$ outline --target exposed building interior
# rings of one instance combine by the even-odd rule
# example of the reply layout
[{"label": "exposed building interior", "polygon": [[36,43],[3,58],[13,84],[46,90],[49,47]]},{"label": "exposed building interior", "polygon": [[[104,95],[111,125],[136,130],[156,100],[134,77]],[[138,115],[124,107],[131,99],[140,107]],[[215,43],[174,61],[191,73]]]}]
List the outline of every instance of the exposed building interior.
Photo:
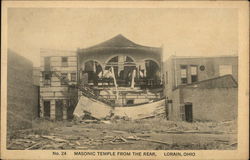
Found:
[{"label": "exposed building interior", "polygon": [[131,41],[121,35],[119,35],[113,38],[95,46],[77,50],[78,60],[79,79],[80,84],[90,88],[99,96],[108,99],[116,106],[129,106],[144,103],[151,101],[156,101],[162,98],[163,95],[161,71],[162,62],[161,55],[162,57],[161,48],[142,46]]},{"label": "exposed building interior", "polygon": [[[228,113],[223,116],[216,116],[219,114],[226,113],[222,108],[231,107],[231,110],[236,109],[237,99],[235,99],[237,91],[237,83],[238,71],[237,56],[211,57],[171,57],[163,64],[162,47],[153,47],[138,45],[120,34],[106,41],[91,47],[81,49],[71,52],[67,57],[64,52],[58,51],[59,55],[51,56],[50,53],[56,53],[55,50],[44,51],[47,56],[42,57],[41,67],[40,92],[41,97],[40,100],[41,116],[51,119],[60,120],[72,119],[77,107],[81,110],[88,110],[95,114],[106,111],[107,115],[111,112],[121,116],[126,116],[132,118],[138,117],[142,118],[153,116],[157,110],[164,114],[166,119],[171,120],[181,120],[191,122],[198,119],[204,119],[208,120],[213,119],[229,119],[236,116]],[[196,114],[202,107],[208,105],[205,109],[212,111],[216,111],[212,116]],[[221,95],[229,103],[219,100],[214,104],[207,97],[215,99]],[[220,105],[220,107],[212,108],[218,104],[222,103],[227,105]],[[148,113],[144,117],[142,112]],[[213,98],[214,93],[219,94]],[[188,86],[192,84],[192,89]],[[159,104],[158,109],[156,104]]]}]

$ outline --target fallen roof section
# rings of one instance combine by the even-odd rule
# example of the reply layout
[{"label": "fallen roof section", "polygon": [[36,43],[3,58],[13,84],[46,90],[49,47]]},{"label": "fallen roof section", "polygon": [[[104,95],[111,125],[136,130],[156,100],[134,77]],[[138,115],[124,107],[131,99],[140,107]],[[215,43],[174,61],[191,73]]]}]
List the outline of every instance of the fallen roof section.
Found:
[{"label": "fallen roof section", "polygon": [[108,117],[118,117],[123,118],[125,117],[131,120],[135,120],[148,118],[153,117],[160,115],[165,114],[165,99],[160,100],[155,102],[148,103],[130,107],[112,107],[102,102],[83,96],[81,96],[73,114],[77,117],[80,118],[84,116],[87,113],[91,114],[90,116],[96,119],[104,119]]}]

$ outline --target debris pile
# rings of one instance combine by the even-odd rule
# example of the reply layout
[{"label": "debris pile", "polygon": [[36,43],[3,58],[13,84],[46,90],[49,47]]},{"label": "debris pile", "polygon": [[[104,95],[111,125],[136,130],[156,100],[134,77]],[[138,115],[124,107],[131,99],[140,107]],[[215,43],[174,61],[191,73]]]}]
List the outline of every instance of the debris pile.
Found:
[{"label": "debris pile", "polygon": [[[7,148],[14,150],[42,150],[65,149],[124,149],[147,149],[151,147],[160,149],[188,149],[188,147],[195,149],[204,149],[208,148],[215,149],[235,149],[237,146],[237,134],[231,130],[233,128],[238,128],[233,124],[238,124],[234,121],[220,122],[197,122],[193,123],[181,122],[174,122],[157,119],[146,119],[138,121],[114,120],[82,119],[80,123],[76,124],[72,123],[60,122],[65,125],[61,126],[59,122],[43,122],[38,124],[36,129],[24,130],[19,131],[16,135],[11,137],[7,142]],[[52,129],[48,128],[47,125],[54,128]],[[53,127],[52,123],[56,123]]]}]

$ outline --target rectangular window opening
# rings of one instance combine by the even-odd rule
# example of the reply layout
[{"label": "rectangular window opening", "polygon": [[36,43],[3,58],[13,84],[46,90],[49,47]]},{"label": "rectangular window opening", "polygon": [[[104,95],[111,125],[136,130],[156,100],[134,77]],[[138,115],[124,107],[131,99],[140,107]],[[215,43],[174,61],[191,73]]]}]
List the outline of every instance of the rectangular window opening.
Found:
[{"label": "rectangular window opening", "polygon": [[76,73],[71,73],[71,77],[70,75],[71,79],[71,81],[75,82],[76,80]]},{"label": "rectangular window opening", "polygon": [[129,105],[134,104],[134,100],[127,100],[127,105]]},{"label": "rectangular window opening", "polygon": [[197,70],[198,72],[198,67],[196,66],[191,66],[191,82],[194,83],[192,82],[197,82],[198,80],[198,75]]},{"label": "rectangular window opening", "polygon": [[50,86],[51,84],[51,73],[48,72],[44,72],[44,76],[43,74],[44,78],[44,85],[46,86]]},{"label": "rectangular window opening", "polygon": [[62,57],[62,66],[66,67],[67,65],[68,67],[68,57]]},{"label": "rectangular window opening", "polygon": [[68,74],[66,73],[61,73],[61,85],[67,85],[68,77],[67,79]]},{"label": "rectangular window opening", "polygon": [[187,66],[185,65],[181,65],[181,84],[186,84],[187,82]]}]

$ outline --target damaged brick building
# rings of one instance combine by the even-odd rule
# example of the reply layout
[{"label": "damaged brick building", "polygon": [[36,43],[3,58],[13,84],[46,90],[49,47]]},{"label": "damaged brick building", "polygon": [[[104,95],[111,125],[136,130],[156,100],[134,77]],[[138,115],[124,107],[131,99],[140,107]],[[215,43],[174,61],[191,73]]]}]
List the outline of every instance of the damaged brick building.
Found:
[{"label": "damaged brick building", "polygon": [[153,117],[164,112],[165,117],[169,120],[180,120],[192,122],[198,120],[229,120],[237,117],[238,73],[238,56],[206,57],[177,57],[173,56],[163,63],[163,49],[160,47],[152,47],[140,45],[131,41],[122,35],[118,35],[110,39],[88,48],[78,49],[75,51],[62,51],[45,49],[41,50],[40,99],[40,116],[50,118],[48,119],[62,120],[71,119],[75,113],[80,114],[84,112],[91,112],[99,118],[103,118],[109,114],[115,114],[121,116],[126,116],[132,119],[139,118]]},{"label": "damaged brick building", "polygon": [[98,100],[107,101],[113,106],[120,107],[129,106],[146,103],[162,99],[163,94],[161,70],[162,66],[162,48],[143,46],[133,42],[121,35],[117,35],[111,39],[97,45],[83,49],[79,49],[75,52],[60,51],[52,50],[41,50],[41,67],[40,94],[41,116],[59,120],[72,118],[72,112],[77,102],[83,93],[82,87],[88,90],[84,93],[91,92],[100,99]]}]

